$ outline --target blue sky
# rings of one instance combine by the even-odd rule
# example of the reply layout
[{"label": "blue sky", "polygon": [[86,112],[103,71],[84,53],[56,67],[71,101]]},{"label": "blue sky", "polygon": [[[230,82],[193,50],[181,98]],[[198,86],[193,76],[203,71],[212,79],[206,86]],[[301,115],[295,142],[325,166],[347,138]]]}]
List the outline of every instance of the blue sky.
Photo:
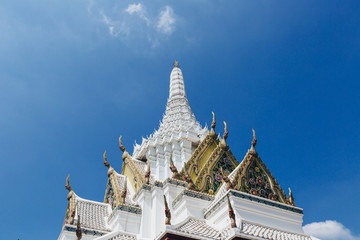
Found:
[{"label": "blue sky", "polygon": [[[101,155],[107,149],[109,162],[120,172],[122,162],[117,139],[122,133],[124,145],[132,152],[134,142],[151,133],[157,128],[164,112],[168,95],[169,77],[173,61],[177,59],[183,72],[188,98],[193,111],[201,124],[211,124],[211,110],[216,111],[218,122],[227,121],[229,130],[228,144],[239,162],[246,153],[252,138],[251,127],[256,129],[258,141],[257,149],[262,159],[284,189],[291,187],[297,204],[304,209],[304,225],[308,224],[308,231],[314,231],[323,239],[360,239],[360,208],[358,202],[360,195],[360,109],[359,81],[360,57],[360,1],[267,1],[147,1],[51,0],[18,1],[2,0],[0,4],[0,146],[1,159],[0,178],[2,188],[0,202],[0,239],[56,239],[60,232],[67,205],[65,183],[66,174],[71,173],[71,184],[78,196],[102,202],[107,178]],[[222,134],[223,129],[219,124],[217,131]]]}]

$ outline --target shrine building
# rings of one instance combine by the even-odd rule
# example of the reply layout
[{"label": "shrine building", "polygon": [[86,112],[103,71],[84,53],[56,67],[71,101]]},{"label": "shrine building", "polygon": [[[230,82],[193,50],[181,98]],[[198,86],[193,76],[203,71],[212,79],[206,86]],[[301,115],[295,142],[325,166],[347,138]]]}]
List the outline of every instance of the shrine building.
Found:
[{"label": "shrine building", "polygon": [[[257,140],[254,129],[252,139],[249,135],[249,149],[243,158],[235,158],[227,142],[228,132],[226,122],[217,123],[214,112],[210,129],[201,126],[192,111],[187,99],[182,71],[175,60],[170,76],[170,88],[165,113],[158,129],[147,138],[143,138],[141,144],[136,144],[131,155],[123,143],[132,141],[124,136],[119,138],[119,147],[122,152],[122,169],[114,169],[111,164],[120,159],[107,159],[105,150],[103,155],[104,169],[98,174],[107,174],[108,180],[104,183],[105,193],[103,202],[92,201],[76,194],[77,187],[71,184],[70,174],[66,180],[67,198],[68,203],[64,221],[58,240],[110,240],[127,239],[131,240],[210,239],[220,239],[224,240],[237,239],[302,240],[312,240],[303,232],[303,209],[295,205],[291,190],[286,194],[265,164],[267,160],[263,161],[256,149]],[[215,130],[220,124],[221,132]]]}]

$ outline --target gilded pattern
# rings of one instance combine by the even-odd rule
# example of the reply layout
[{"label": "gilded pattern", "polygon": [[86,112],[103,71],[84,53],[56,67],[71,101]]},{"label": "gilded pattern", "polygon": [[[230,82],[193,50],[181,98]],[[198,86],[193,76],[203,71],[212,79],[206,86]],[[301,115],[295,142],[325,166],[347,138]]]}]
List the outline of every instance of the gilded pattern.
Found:
[{"label": "gilded pattern", "polygon": [[194,176],[196,176],[199,172],[201,166],[199,166],[199,162],[202,158],[204,154],[204,152],[205,154],[211,145],[215,144],[217,145],[219,141],[218,140],[216,135],[213,135],[209,133],[196,149],[186,164],[186,168],[188,169],[188,174],[193,177]]},{"label": "gilded pattern", "polygon": [[[145,178],[145,176],[143,175],[138,167],[131,158],[129,155],[124,161],[123,169],[122,172],[123,175],[127,175],[125,173],[125,168],[128,167],[132,175],[133,176],[127,176],[132,184],[136,192],[140,187],[146,183]],[[126,163],[126,166],[124,166],[125,165]]]},{"label": "gilded pattern", "polygon": [[231,182],[233,189],[252,194],[258,196],[263,197],[268,199],[285,203],[289,204],[289,201],[286,195],[268,169],[259,157],[250,153],[248,153],[245,157]]},{"label": "gilded pattern", "polygon": [[252,162],[252,164],[248,167],[247,172],[247,177],[242,179],[242,184],[241,191],[251,193],[252,195],[256,195],[259,196],[273,200],[277,200],[278,196],[276,194],[273,190],[271,186],[272,185],[270,180],[266,173],[257,162],[256,160]]},{"label": "gilded pattern", "polygon": [[195,181],[195,184],[199,191],[200,191],[212,194],[216,193],[222,183],[222,179],[234,170],[239,163],[237,161],[233,155],[230,150],[225,150],[218,146],[213,152],[212,154],[201,170],[198,176]]}]

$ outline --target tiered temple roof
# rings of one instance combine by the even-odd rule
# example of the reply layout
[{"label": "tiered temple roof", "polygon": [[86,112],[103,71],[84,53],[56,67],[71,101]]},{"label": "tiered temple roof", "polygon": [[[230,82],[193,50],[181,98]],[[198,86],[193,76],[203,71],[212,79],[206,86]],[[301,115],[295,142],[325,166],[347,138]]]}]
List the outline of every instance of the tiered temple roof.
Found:
[{"label": "tiered temple roof", "polygon": [[119,138],[119,147],[122,152],[123,165],[120,174],[113,168],[107,159],[105,150],[103,158],[108,177],[103,204],[78,197],[70,186],[68,176],[66,186],[69,191],[67,211],[59,240],[78,239],[114,240],[119,239],[238,239],[311,240],[309,236],[304,235],[302,228],[303,210],[295,205],[291,190],[288,197],[259,156],[255,148],[257,141],[254,130],[250,148],[241,162],[237,161],[226,141],[229,134],[226,122],[224,122],[224,130],[222,138],[215,131],[216,121],[214,112],[210,131],[200,126],[191,110],[186,96],[183,75],[176,61],[170,76],[170,90],[165,114],[159,128],[139,145],[135,145],[133,155],[129,154],[122,142],[122,137]]}]

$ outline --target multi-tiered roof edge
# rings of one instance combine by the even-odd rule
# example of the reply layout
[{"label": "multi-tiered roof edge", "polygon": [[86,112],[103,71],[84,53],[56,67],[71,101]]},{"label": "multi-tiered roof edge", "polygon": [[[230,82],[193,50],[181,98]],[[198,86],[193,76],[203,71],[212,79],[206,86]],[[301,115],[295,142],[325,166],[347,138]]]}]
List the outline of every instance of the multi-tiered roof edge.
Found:
[{"label": "multi-tiered roof edge", "polygon": [[159,128],[139,145],[135,146],[132,156],[127,151],[120,136],[119,143],[122,153],[123,166],[120,174],[110,165],[105,152],[103,156],[104,164],[108,169],[107,174],[108,178],[103,203],[88,200],[78,197],[70,186],[68,176],[65,187],[69,190],[66,214],[59,240],[81,239],[90,240],[144,239],[248,239],[295,240],[312,240],[303,233],[302,224],[303,210],[295,205],[291,190],[288,197],[259,156],[255,148],[257,141],[254,129],[251,147],[240,164],[231,151],[226,141],[229,134],[227,125],[224,120],[224,132],[222,138],[215,132],[216,121],[214,112],[210,131],[200,126],[191,110],[186,96],[183,75],[176,61],[170,76],[170,90],[166,110]]}]

